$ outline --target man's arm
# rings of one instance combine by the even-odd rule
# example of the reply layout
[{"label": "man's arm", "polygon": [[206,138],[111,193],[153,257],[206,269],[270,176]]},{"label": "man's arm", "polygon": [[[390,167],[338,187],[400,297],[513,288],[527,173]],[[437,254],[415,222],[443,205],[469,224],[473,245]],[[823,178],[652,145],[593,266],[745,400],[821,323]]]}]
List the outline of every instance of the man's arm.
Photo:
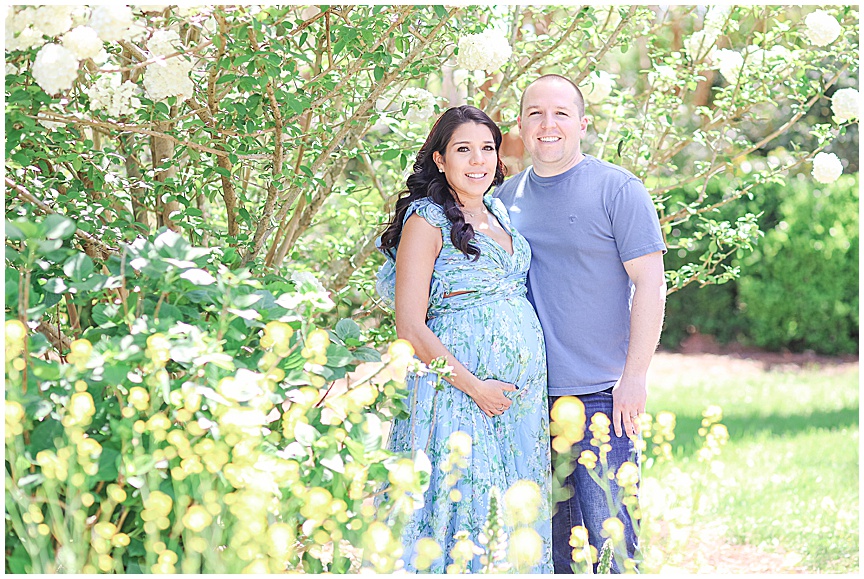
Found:
[{"label": "man's arm", "polygon": [[623,264],[627,273],[635,286],[630,319],[630,337],[627,357],[622,377],[613,390],[613,414],[611,418],[617,436],[621,436],[623,422],[623,432],[632,436],[638,433],[638,426],[635,417],[644,412],[647,396],[647,373],[651,359],[658,344],[662,327],[666,296],[666,287],[662,252],[658,251],[628,261]]}]

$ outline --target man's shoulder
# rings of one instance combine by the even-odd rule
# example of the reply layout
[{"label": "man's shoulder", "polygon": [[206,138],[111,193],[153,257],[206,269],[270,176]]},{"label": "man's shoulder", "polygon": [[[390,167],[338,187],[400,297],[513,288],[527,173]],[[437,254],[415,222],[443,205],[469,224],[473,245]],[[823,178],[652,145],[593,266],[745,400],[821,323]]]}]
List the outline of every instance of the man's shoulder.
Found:
[{"label": "man's shoulder", "polygon": [[591,156],[590,158],[594,165],[594,170],[612,180],[622,183],[632,180],[635,180],[641,183],[641,180],[628,170],[616,164]]},{"label": "man's shoulder", "polygon": [[500,185],[495,188],[493,195],[496,198],[506,197],[512,195],[515,191],[520,180],[522,179],[523,175],[527,169],[526,169],[509,177]]}]

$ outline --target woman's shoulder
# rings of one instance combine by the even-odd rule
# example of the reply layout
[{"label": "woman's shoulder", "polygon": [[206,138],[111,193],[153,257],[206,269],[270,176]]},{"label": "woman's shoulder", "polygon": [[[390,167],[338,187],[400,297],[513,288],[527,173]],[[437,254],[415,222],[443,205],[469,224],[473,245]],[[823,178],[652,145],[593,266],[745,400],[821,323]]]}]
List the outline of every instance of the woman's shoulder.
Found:
[{"label": "woman's shoulder", "polygon": [[484,201],[491,211],[498,219],[501,223],[509,228],[511,224],[510,221],[509,214],[503,202],[498,198],[489,193],[484,197]]},{"label": "woman's shoulder", "polygon": [[405,214],[403,224],[407,221],[409,217],[415,213],[421,216],[430,224],[435,227],[439,228],[448,227],[450,223],[446,215],[442,206],[436,203],[430,197],[425,197],[411,202]]}]

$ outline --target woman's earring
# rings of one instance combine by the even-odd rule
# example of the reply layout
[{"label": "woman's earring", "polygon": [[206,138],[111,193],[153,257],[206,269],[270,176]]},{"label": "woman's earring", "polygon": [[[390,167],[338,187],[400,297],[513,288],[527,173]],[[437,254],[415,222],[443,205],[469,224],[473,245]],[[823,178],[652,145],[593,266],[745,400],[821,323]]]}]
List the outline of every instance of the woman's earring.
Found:
[{"label": "woman's earring", "polygon": [[439,167],[439,173],[444,173],[444,169],[443,169]]}]

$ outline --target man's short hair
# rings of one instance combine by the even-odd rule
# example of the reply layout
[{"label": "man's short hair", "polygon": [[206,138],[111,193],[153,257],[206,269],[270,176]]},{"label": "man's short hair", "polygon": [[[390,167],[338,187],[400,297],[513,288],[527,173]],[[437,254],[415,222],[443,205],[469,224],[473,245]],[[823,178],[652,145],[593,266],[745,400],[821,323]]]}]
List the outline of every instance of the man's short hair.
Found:
[{"label": "man's short hair", "polygon": [[520,98],[520,106],[519,113],[521,117],[524,101],[524,95],[528,88],[539,81],[550,78],[559,79],[571,85],[575,89],[577,97],[575,101],[580,117],[585,117],[585,112],[584,97],[578,86],[570,79],[564,76],[552,73],[543,75],[531,82],[522,94]]}]

